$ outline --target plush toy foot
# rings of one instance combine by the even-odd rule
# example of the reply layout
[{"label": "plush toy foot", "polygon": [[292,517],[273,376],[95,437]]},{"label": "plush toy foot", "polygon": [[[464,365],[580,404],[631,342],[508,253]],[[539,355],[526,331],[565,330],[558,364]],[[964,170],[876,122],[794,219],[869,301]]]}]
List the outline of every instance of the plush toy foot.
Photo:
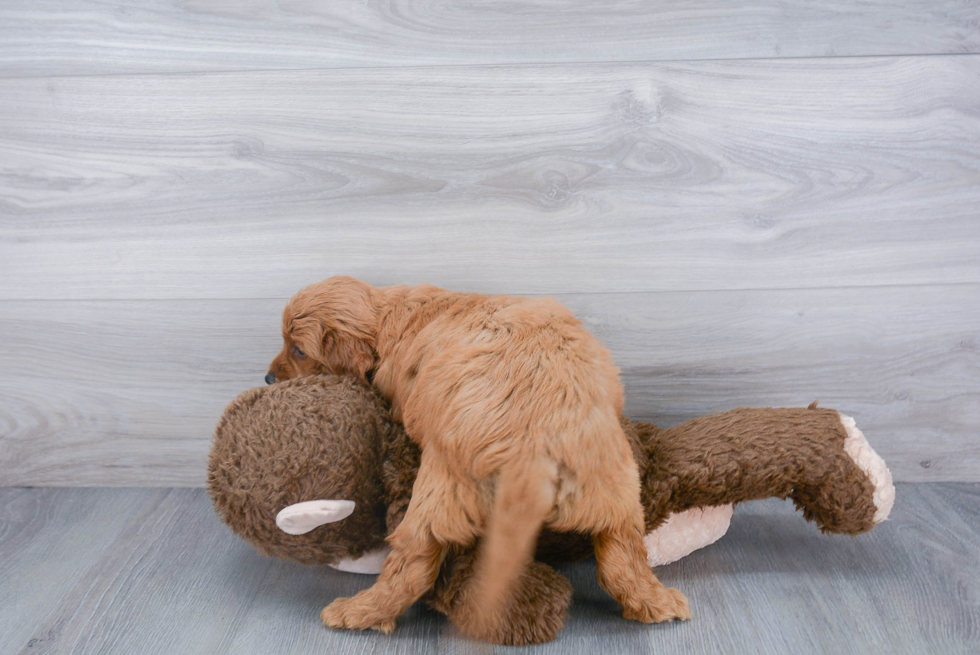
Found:
[{"label": "plush toy foot", "polygon": [[875,525],[887,519],[894,504],[896,494],[892,476],[884,461],[872,448],[852,417],[842,414],[838,414],[847,434],[845,442],[845,450],[860,469],[866,474],[874,489],[872,500],[875,508],[875,512],[872,520]]},{"label": "plush toy foot", "polygon": [[510,595],[506,618],[491,630],[476,634],[481,623],[472,614],[481,610],[470,602],[471,582],[476,556],[476,548],[465,551],[454,550],[447,556],[439,578],[427,598],[430,607],[443,613],[463,634],[496,644],[516,646],[532,645],[552,641],[562,628],[573,593],[572,586],[565,577],[543,562],[532,561],[522,573]]},{"label": "plush toy foot", "polygon": [[515,591],[508,628],[508,633],[500,636],[500,643],[507,645],[527,645],[543,643],[554,640],[562,628],[573,594],[572,585],[564,576],[542,562],[532,562],[519,580],[519,587]]},{"label": "plush toy foot", "polygon": [[356,596],[338,598],[322,610],[321,618],[326,625],[335,629],[374,629],[386,634],[391,634],[397,625],[395,619],[381,616],[374,607],[364,607],[364,601],[359,598],[361,594]]},{"label": "plush toy foot", "polygon": [[856,425],[853,418],[834,412],[839,419],[838,430],[842,427],[846,435],[842,449],[824,454],[825,465],[820,476],[796,485],[791,495],[796,505],[808,520],[815,521],[823,532],[856,535],[870,530],[889,515],[895,500],[895,490],[891,474],[881,457],[877,455]]},{"label": "plush toy foot", "polygon": [[[474,635],[493,643],[515,646],[539,644],[554,640],[562,628],[573,593],[572,587],[568,580],[549,566],[540,562],[531,562],[521,576],[517,588],[513,591],[506,620],[492,632]],[[467,629],[459,615],[450,615],[464,633]]]},{"label": "plush toy foot", "polygon": [[635,603],[630,606],[624,606],[623,613],[624,618],[649,624],[670,621],[675,619],[684,620],[690,620],[692,616],[687,598],[678,590],[674,588],[662,588],[653,601]]},{"label": "plush toy foot", "polygon": [[390,553],[390,547],[385,546],[368,552],[355,559],[349,558],[344,558],[334,563],[327,563],[330,567],[340,571],[352,573],[375,575],[379,574],[382,570],[384,561]]}]

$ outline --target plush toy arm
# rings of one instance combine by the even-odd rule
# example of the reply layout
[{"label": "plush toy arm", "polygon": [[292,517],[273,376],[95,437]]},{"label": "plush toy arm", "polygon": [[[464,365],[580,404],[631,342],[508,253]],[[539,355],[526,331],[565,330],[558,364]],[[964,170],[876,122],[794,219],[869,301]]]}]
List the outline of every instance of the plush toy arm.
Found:
[{"label": "plush toy arm", "polygon": [[[487,638],[493,643],[516,646],[544,643],[555,639],[563,625],[574,592],[569,581],[562,575],[543,562],[533,560],[523,571],[511,593],[511,600],[507,619],[501,623],[499,631]],[[476,548],[450,547],[437,581],[425,599],[430,607],[445,614],[450,621],[466,631],[475,619],[465,598],[472,592],[472,581],[477,552]]]},{"label": "plush toy arm", "polygon": [[644,537],[648,564],[653,567],[669,564],[713,543],[722,537],[728,531],[733,513],[733,504],[693,508],[669,515],[659,526]]}]

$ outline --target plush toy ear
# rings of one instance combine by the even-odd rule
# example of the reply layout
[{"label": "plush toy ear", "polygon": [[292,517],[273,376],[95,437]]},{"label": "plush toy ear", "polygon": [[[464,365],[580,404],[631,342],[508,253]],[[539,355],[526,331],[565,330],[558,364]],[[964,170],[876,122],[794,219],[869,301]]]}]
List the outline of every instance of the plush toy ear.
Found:
[{"label": "plush toy ear", "polygon": [[276,524],[281,530],[292,535],[299,535],[307,533],[319,526],[342,520],[350,515],[354,511],[355,503],[349,500],[314,500],[294,504],[286,507],[276,515]]}]

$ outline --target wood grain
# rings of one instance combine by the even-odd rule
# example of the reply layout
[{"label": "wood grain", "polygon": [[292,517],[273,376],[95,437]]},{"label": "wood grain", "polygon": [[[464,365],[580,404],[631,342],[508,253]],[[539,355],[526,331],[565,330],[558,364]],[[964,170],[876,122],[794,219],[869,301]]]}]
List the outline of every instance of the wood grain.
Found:
[{"label": "wood grain", "polygon": [[[403,616],[394,635],[327,630],[317,618],[320,608],[334,598],[367,587],[374,578],[263,558],[217,521],[204,490],[22,490],[0,489],[4,531],[0,536],[0,567],[16,580],[36,580],[40,583],[0,596],[0,644],[10,653],[197,653],[247,655],[307,652],[328,653],[468,653],[511,652],[462,639],[441,616],[416,606]],[[621,619],[618,605],[597,586],[593,561],[561,567],[576,589],[567,625],[554,643],[519,651],[549,654],[664,652],[740,654],[747,653],[972,654],[980,637],[980,575],[975,564],[980,556],[980,534],[976,522],[980,491],[978,484],[898,484],[898,500],[890,520],[858,538],[822,535],[793,510],[792,503],[772,500],[738,506],[729,533],[717,543],[657,572],[665,583],[681,588],[691,599],[695,619],[683,624],[644,626]],[[108,543],[104,549],[57,550],[53,537],[61,532],[82,543]],[[109,536],[99,520],[103,515],[120,518]],[[79,575],[62,577],[57,573],[73,567]],[[80,510],[75,516],[63,509],[74,506]]]},{"label": "wood grain", "polygon": [[[126,525],[101,556],[90,563],[67,594],[47,598],[51,605],[47,614],[34,630],[30,639],[16,653],[103,653],[107,652],[202,653],[225,652],[243,617],[243,610],[251,604],[270,561],[250,551],[245,543],[230,538],[230,531],[220,525],[204,491],[173,490],[163,489],[141,494],[135,490],[120,490],[114,493],[121,500],[133,495],[144,500],[133,509],[117,503],[117,511],[128,509]],[[94,490],[78,490],[75,494],[83,498]],[[99,531],[99,524],[92,523],[88,530]],[[239,566],[244,557],[248,567]]]},{"label": "wood grain", "polygon": [[[559,296],[612,350],[623,371],[630,415],[669,424],[738,406],[804,406],[815,399],[853,415],[900,480],[980,480],[980,443],[976,440],[980,400],[980,285],[626,294],[572,294]],[[0,485],[202,486],[210,435],[225,405],[242,390],[259,384],[280,343],[278,324],[283,300],[159,301],[7,301],[0,308]]]},{"label": "wood grain", "polygon": [[310,281],[341,271],[379,283],[430,282],[449,287],[499,294],[820,287],[980,282],[980,56],[710,62],[680,64],[403,68],[182,75],[9,79],[0,82],[0,151],[0,299],[283,298]]},{"label": "wood grain", "polygon": [[117,545],[117,538],[132,521],[132,515],[154,492],[144,490],[114,491],[106,490],[0,489],[0,580],[4,589],[0,596],[0,653],[15,653],[24,645],[37,646],[44,638],[37,626],[50,616],[56,603],[83,582],[89,569]]},{"label": "wood grain", "polygon": [[615,0],[598,4],[535,0],[508,2],[337,1],[317,2],[259,0],[241,3],[216,0],[118,2],[46,2],[7,0],[0,9],[0,75],[17,76],[345,67],[411,66],[782,57],[828,57],[854,55],[980,53],[980,8],[970,0],[917,0],[898,3],[875,0],[856,0],[843,4],[808,2],[804,0],[758,0],[733,4],[724,0],[680,0],[666,4]]}]

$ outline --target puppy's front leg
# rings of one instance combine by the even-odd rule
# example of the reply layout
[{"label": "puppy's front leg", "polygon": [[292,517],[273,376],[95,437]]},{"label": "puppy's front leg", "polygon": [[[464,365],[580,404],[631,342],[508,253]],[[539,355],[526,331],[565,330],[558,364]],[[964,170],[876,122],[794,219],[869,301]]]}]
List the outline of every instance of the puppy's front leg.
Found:
[{"label": "puppy's front leg", "polygon": [[434,585],[447,549],[434,538],[427,514],[432,505],[433,496],[420,488],[429,477],[426,457],[424,452],[412,499],[403,520],[388,539],[392,550],[385,560],[382,571],[375,585],[350,598],[339,598],[323,609],[320,617],[330,628],[375,629],[387,634],[394,630],[396,619]]}]

